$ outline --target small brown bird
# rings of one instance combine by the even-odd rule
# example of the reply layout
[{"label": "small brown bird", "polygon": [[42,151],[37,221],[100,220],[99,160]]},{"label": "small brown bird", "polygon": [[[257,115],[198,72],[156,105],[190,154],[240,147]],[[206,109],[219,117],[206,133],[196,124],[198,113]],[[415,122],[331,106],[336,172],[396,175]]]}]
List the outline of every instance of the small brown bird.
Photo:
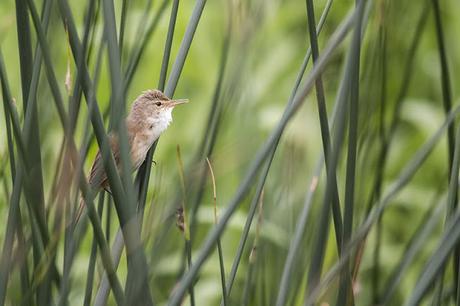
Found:
[{"label": "small brown bird", "polygon": [[[188,99],[172,100],[158,90],[147,90],[137,97],[133,104],[130,112],[126,119],[126,124],[132,167],[133,171],[138,169],[145,159],[148,151],[153,144],[166,129],[172,121],[172,111],[175,106],[188,102]],[[89,177],[89,183],[92,189],[96,190],[103,189],[109,190],[108,178],[104,170],[102,157],[99,150],[91,169]],[[118,169],[121,170],[121,164],[118,140],[118,136],[110,133],[110,144]],[[78,222],[83,211],[85,203],[82,198],[76,220]]]}]

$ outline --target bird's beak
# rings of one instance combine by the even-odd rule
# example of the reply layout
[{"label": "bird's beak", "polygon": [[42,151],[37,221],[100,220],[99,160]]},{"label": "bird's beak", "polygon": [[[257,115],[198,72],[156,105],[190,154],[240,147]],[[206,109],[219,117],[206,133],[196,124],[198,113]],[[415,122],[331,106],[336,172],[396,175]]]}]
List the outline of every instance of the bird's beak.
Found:
[{"label": "bird's beak", "polygon": [[179,99],[175,100],[171,100],[169,101],[169,105],[170,107],[174,107],[178,105],[187,103],[190,101],[187,99]]}]

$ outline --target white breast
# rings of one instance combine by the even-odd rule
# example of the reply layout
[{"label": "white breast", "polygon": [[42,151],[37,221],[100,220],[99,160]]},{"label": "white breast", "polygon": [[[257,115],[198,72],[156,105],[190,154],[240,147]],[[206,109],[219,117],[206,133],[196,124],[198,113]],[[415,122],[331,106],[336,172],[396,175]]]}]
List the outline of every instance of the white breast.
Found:
[{"label": "white breast", "polygon": [[152,143],[163,133],[172,121],[172,108],[169,108],[169,109],[161,113],[161,115],[154,119],[153,123],[154,125],[154,135],[156,136]]},{"label": "white breast", "polygon": [[163,112],[159,117],[149,118],[149,124],[152,124],[153,126],[152,130],[147,131],[140,137],[136,137],[134,141],[133,148],[137,148],[131,152],[132,157],[132,161],[135,169],[139,167],[145,159],[147,153],[150,148],[153,144],[159,137],[167,128],[172,121],[172,108],[167,111]]}]

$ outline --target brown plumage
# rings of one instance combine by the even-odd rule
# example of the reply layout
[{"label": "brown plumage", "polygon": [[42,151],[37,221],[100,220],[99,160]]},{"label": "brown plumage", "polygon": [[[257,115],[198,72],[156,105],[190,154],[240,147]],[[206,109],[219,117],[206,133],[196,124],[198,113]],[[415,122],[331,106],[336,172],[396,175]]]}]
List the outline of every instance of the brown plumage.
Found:
[{"label": "brown plumage", "polygon": [[[152,145],[166,129],[172,120],[172,111],[175,106],[181,104],[188,102],[187,100],[171,100],[159,90],[147,90],[137,97],[132,106],[129,114],[126,119],[126,126],[132,166],[133,171],[137,170],[144,160],[148,151]],[[110,190],[107,176],[104,169],[102,156],[99,150],[92,165],[88,180],[92,189],[98,190],[103,189]],[[119,170],[121,165],[118,139],[117,135],[109,134],[110,146],[117,166]],[[77,214],[77,222],[83,210],[86,203],[81,198],[79,210]]]}]

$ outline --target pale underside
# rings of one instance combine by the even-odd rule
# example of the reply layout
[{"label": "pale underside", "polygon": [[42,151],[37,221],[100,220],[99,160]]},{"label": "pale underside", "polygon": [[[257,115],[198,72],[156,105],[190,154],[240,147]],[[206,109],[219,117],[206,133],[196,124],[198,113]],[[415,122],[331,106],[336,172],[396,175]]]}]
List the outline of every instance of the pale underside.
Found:
[{"label": "pale underside", "polygon": [[[148,151],[153,144],[172,121],[171,112],[169,111],[162,116],[155,118],[149,118],[146,125],[140,127],[137,121],[134,123],[127,121],[128,141],[130,152],[132,171],[134,171],[138,169],[145,159]],[[89,178],[89,182],[92,188],[97,189],[100,187],[109,191],[110,190],[107,176],[104,170],[103,161],[100,150],[98,151],[91,169]],[[114,156],[115,162],[120,172],[121,168],[121,158],[118,137],[112,134],[109,136],[110,140],[110,146]]]}]

